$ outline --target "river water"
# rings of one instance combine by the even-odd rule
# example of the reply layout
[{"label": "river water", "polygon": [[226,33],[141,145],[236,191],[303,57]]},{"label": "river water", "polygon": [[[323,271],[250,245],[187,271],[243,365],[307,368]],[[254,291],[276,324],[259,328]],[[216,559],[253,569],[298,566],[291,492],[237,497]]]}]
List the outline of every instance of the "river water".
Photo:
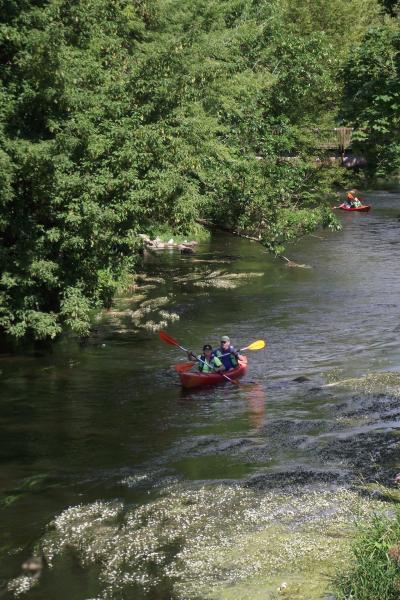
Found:
[{"label": "river water", "polygon": [[[21,575],[21,563],[43,551],[40,546],[54,528],[53,519],[70,507],[109,506],[119,503],[109,520],[115,518],[113,539],[120,534],[123,520],[145,506],[162,506],[163,518],[171,520],[177,496],[194,494],[186,504],[197,503],[199,493],[212,493],[204,502],[210,506],[222,489],[257,492],[259,503],[274,489],[282,490],[287,482],[309,491],[321,484],[351,486],[356,479],[388,482],[398,469],[397,431],[400,411],[398,401],[388,393],[338,388],[330,383],[399,371],[400,235],[400,194],[381,191],[365,196],[374,205],[371,213],[339,213],[343,229],[335,233],[323,231],[302,240],[287,250],[289,258],[312,268],[292,268],[267,254],[259,244],[218,233],[189,257],[170,250],[146,258],[144,269],[148,279],[142,284],[148,298],[165,298],[163,309],[178,316],[165,327],[181,344],[198,351],[204,342],[217,343],[221,335],[229,334],[238,348],[258,339],[266,340],[266,349],[249,354],[249,371],[239,386],[229,384],[188,393],[182,391],[171,365],[186,358],[179,350],[161,343],[155,331],[133,327],[129,311],[141,307],[134,295],[119,300],[122,318],[99,318],[89,343],[80,346],[72,340],[61,341],[52,351],[0,357],[1,422],[0,455],[0,597],[14,598],[9,582]],[[224,578],[225,567],[217,575],[206,591],[193,592],[205,572],[203,564],[197,571],[167,574],[164,560],[146,566],[146,578],[130,541],[120,541],[132,570],[142,574],[125,589],[100,571],[116,552],[111,548],[91,563],[69,529],[62,533],[71,537],[69,545],[56,538],[55,565],[51,570],[46,565],[36,583],[23,597],[68,600],[87,600],[91,598],[229,598],[229,592],[215,591],[216,581]],[[244,572],[227,582],[228,587],[247,580]],[[151,569],[163,572],[154,585],[149,581]],[[224,542],[211,532],[214,551]],[[158,515],[153,530],[163,526]],[[77,524],[89,517],[78,513]],[[231,597],[246,598],[243,591]],[[201,524],[207,530],[207,514]]]}]

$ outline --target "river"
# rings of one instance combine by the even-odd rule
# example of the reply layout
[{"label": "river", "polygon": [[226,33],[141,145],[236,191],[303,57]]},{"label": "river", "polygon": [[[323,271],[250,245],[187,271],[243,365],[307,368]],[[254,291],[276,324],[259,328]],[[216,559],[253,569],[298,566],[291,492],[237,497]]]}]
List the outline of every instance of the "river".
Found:
[{"label": "river", "polygon": [[[0,456],[0,597],[14,598],[13,592],[33,582],[21,579],[21,563],[43,552],[47,564],[23,598],[85,600],[96,598],[232,598],[271,597],[282,579],[294,586],[291,598],[322,598],[319,588],[305,597],[298,570],[290,581],[289,568],[276,564],[267,575],[253,557],[241,571],[232,551],[239,538],[249,556],[252,551],[248,536],[253,535],[255,557],[261,552],[254,539],[271,520],[265,500],[273,507],[272,491],[276,494],[274,522],[278,524],[282,493],[291,499],[295,520],[306,519],[295,499],[319,493],[343,494],[354,488],[355,480],[389,482],[399,468],[397,442],[400,405],[395,392],[369,387],[330,386],[335,382],[400,372],[399,316],[400,280],[400,194],[381,190],[365,196],[374,205],[371,213],[339,213],[343,228],[338,232],[319,231],[286,250],[289,257],[312,268],[291,268],[268,254],[256,243],[217,232],[190,257],[168,250],[145,260],[147,299],[164,297],[168,332],[183,345],[198,351],[204,342],[215,344],[227,333],[238,347],[263,338],[267,348],[249,354],[249,372],[238,386],[230,384],[189,393],[182,391],[171,365],[186,358],[179,350],[162,343],[155,332],[131,326],[131,312],[142,306],[134,296],[119,299],[120,318],[104,316],[96,324],[94,334],[85,346],[65,338],[50,351],[0,357],[1,421]],[[138,533],[134,540],[129,537],[128,525]],[[249,506],[259,518],[256,528]],[[229,542],[229,557],[220,553]],[[197,557],[197,566],[189,562],[188,555]],[[118,561],[110,565],[119,552],[125,555]]]}]

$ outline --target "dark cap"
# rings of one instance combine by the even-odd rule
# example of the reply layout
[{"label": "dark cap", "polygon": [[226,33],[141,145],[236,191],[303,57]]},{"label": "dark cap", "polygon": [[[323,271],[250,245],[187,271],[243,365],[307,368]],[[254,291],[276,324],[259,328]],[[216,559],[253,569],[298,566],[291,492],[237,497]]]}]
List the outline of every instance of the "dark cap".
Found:
[{"label": "dark cap", "polygon": [[208,350],[212,350],[212,346],[209,344],[205,344],[203,347],[203,351]]}]

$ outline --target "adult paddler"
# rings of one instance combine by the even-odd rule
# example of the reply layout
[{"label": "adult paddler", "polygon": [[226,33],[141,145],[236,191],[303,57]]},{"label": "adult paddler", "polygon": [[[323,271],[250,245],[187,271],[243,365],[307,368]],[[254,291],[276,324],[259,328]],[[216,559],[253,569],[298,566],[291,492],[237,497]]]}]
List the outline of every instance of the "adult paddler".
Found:
[{"label": "adult paddler", "polygon": [[214,350],[214,355],[219,358],[225,368],[226,372],[237,367],[240,356],[238,352],[232,344],[231,344],[229,336],[225,335],[221,336],[220,345],[218,349]]},{"label": "adult paddler", "polygon": [[357,191],[354,189],[347,192],[347,205],[350,207],[358,207],[362,205],[362,204],[358,197],[357,196]]}]

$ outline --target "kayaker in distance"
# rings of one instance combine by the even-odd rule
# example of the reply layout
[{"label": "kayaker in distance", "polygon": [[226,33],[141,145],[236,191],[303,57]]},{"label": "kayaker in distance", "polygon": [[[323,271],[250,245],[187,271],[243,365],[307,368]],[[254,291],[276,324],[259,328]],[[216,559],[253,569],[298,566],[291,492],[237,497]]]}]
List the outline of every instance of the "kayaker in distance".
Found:
[{"label": "kayaker in distance", "polygon": [[347,193],[347,197],[346,201],[347,205],[351,208],[362,206],[361,202],[357,196],[357,191],[353,189],[348,192]]},{"label": "kayaker in distance", "polygon": [[231,345],[229,336],[222,336],[221,338],[220,347],[214,351],[214,355],[219,358],[225,368],[226,372],[237,367],[240,356],[238,352],[233,345]]},{"label": "kayaker in distance", "polygon": [[221,372],[226,370],[219,358],[215,356],[212,350],[212,346],[209,344],[205,344],[203,347],[203,353],[197,356],[191,351],[188,352],[188,357],[190,361],[197,362],[199,371],[203,373]]}]

